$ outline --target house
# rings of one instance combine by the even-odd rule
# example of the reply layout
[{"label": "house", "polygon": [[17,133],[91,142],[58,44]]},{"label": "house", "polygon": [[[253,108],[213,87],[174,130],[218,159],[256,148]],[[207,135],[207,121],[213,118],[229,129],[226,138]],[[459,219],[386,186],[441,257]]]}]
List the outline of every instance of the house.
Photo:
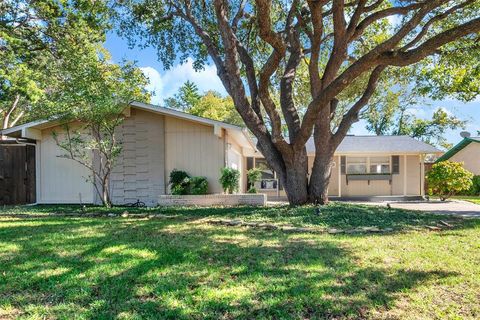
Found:
[{"label": "house", "polygon": [[[271,171],[245,129],[237,126],[195,116],[174,110],[141,103],[133,103],[125,112],[125,120],[118,129],[117,135],[123,144],[123,149],[111,177],[112,199],[115,204],[133,203],[138,199],[149,205],[156,205],[159,195],[169,194],[168,175],[174,169],[184,170],[194,176],[204,176],[209,180],[209,193],[221,193],[220,170],[224,165],[241,170],[240,192],[247,192],[246,170],[258,166],[262,171],[262,180],[257,185],[257,190],[270,196],[285,196],[284,191],[275,172]],[[406,136],[347,136],[340,145],[335,155],[329,193],[333,197],[412,196],[423,196],[424,155],[441,152],[434,147]],[[62,132],[63,125],[55,121],[36,121],[4,130],[2,134],[35,144],[36,203],[99,203],[93,184],[86,181],[90,171],[71,160],[58,157],[65,153],[56,144],[52,132]],[[314,146],[310,139],[307,144],[310,168],[314,157]]]},{"label": "house", "polygon": [[[254,148],[247,132],[241,127],[195,116],[174,110],[141,103],[133,103],[125,112],[125,120],[118,129],[117,137],[122,141],[123,149],[111,177],[112,201],[116,204],[134,203],[138,199],[149,205],[156,205],[159,195],[168,193],[169,174],[174,168],[184,170],[193,176],[205,176],[209,180],[209,193],[221,193],[222,189],[219,182],[220,168],[226,166],[242,169],[243,163],[242,148]],[[57,146],[51,132],[63,132],[63,125],[54,121],[36,121],[4,130],[3,134],[15,138],[23,138],[36,143],[36,203],[98,203],[99,200],[92,184],[85,179],[89,176],[89,169],[71,160],[58,157],[66,153]],[[245,175],[240,182],[244,185]]]},{"label": "house", "polygon": [[[424,195],[424,160],[427,154],[438,154],[442,152],[430,145],[407,136],[349,136],[345,137],[334,154],[334,160],[329,187],[329,197],[334,198],[345,198],[368,199],[374,197],[402,198],[406,197],[418,198]],[[247,169],[258,166],[262,171],[263,181],[256,186],[258,190],[272,196],[285,196],[282,186],[278,182],[275,172],[269,170],[266,162],[261,155],[246,154]],[[306,144],[309,167],[310,171],[313,164],[315,149],[312,137]]]},{"label": "house", "polygon": [[436,162],[444,161],[447,160],[457,162],[463,162],[464,168],[471,172],[475,175],[480,175],[480,137],[470,137],[470,134],[465,132],[462,140],[456,145],[449,150],[442,156],[438,158]]}]

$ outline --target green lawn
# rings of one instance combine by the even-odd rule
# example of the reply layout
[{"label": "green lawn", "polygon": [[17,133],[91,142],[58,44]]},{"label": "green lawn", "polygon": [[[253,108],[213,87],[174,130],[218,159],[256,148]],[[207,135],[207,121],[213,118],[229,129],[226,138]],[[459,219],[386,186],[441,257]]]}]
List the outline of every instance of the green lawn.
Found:
[{"label": "green lawn", "polygon": [[453,198],[467,201],[477,204],[480,204],[480,196],[456,196]]},{"label": "green lawn", "polygon": [[[159,212],[172,217],[168,219],[53,217],[46,214],[56,212],[81,212],[78,207],[43,206],[3,209],[0,214],[0,319],[166,319],[353,319],[364,318],[375,319],[480,318],[480,220],[463,220],[398,210],[345,204],[332,204],[322,210],[320,216],[316,216],[312,207],[292,208],[287,207],[265,208],[165,209],[128,210],[132,212]],[[348,234],[340,235],[288,233],[250,228],[218,226],[205,223],[205,218],[227,218],[317,227],[354,228],[365,226],[393,228],[394,232],[382,234]],[[440,231],[429,231],[423,227],[437,224],[440,220],[449,221],[456,228]],[[108,211],[122,213],[125,208],[116,208]],[[105,211],[90,206],[88,212]]]}]

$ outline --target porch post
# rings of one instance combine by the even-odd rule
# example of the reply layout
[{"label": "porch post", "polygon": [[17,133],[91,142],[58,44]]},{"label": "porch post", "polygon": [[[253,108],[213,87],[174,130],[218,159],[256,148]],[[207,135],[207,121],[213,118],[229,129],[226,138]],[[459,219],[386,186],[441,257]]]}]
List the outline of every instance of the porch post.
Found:
[{"label": "porch post", "polygon": [[404,179],[403,184],[404,182],[403,189],[403,193],[405,197],[407,194],[407,156],[405,153],[403,158],[404,160],[404,170],[403,168],[404,174]]},{"label": "porch post", "polygon": [[420,191],[420,195],[423,197],[425,194],[425,184],[424,186],[425,178],[425,174],[424,159],[424,155],[421,154],[420,157],[420,173],[421,177],[420,178],[420,186],[421,190]]},{"label": "porch post", "polygon": [[341,192],[342,194],[341,188],[342,184],[341,177],[342,179],[341,170],[341,156],[338,156],[337,164],[338,172],[338,196],[341,197]]}]

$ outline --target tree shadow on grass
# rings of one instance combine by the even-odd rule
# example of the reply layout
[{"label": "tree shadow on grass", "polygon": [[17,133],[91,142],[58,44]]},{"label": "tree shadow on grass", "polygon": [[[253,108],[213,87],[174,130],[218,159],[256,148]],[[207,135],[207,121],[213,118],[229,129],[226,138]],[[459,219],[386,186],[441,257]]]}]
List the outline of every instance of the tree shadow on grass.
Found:
[{"label": "tree shadow on grass", "polygon": [[[332,202],[330,205],[320,207],[320,211],[318,215],[315,206],[289,207],[291,206],[257,207],[244,206],[236,207],[213,207],[209,208],[191,207],[186,208],[172,207],[142,208],[135,208],[115,207],[111,209],[107,209],[100,207],[90,206],[86,208],[86,213],[111,213],[120,214],[127,210],[133,218],[137,214],[162,214],[178,220],[182,219],[192,221],[208,218],[216,218],[239,219],[246,221],[255,221],[293,225],[301,227],[305,226],[331,228],[350,229],[365,227],[392,228],[395,232],[406,231],[416,227],[435,226],[441,221],[447,220],[459,229],[476,227],[480,225],[480,219],[464,219],[460,217],[440,215],[436,214],[384,207]],[[22,207],[20,211],[14,211],[0,214],[0,218],[3,217],[23,215],[30,218],[40,217],[44,219],[51,219],[45,214],[52,212],[71,214],[82,214],[81,207],[73,205],[56,206],[48,205],[41,205],[32,207]],[[112,218],[95,218],[102,220]]]},{"label": "tree shadow on grass", "polygon": [[[0,257],[0,264],[6,273],[0,280],[0,304],[10,304],[32,316],[103,318],[169,318],[173,319],[234,318],[359,318],[378,308],[391,308],[400,294],[434,280],[454,276],[451,272],[409,270],[397,268],[363,266],[357,262],[358,256],[341,241],[311,235],[300,237],[282,234],[244,229],[234,229],[189,225],[176,221],[138,221],[112,220],[108,223],[99,219],[94,224],[89,220],[72,222],[68,219],[62,219],[62,223],[53,224],[16,227],[0,234],[0,242],[17,245],[19,250],[6,257]],[[20,232],[31,237],[7,237]],[[84,228],[92,228],[91,234],[81,235]]]}]

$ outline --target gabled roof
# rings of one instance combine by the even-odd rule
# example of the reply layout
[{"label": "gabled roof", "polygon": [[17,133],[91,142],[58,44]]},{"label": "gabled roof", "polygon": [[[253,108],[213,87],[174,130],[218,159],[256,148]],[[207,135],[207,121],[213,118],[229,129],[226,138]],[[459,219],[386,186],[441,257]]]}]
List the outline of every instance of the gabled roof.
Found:
[{"label": "gabled roof", "polygon": [[[167,115],[178,118],[225,129],[232,135],[234,136],[235,140],[242,145],[254,148],[254,146],[245,128],[219,121],[193,115],[172,109],[145,103],[137,102],[132,102],[129,107],[144,110],[150,112]],[[44,129],[61,124],[56,120],[38,120],[21,125],[6,129],[0,130],[0,134],[13,137],[22,137],[22,135],[26,129]]]},{"label": "gabled roof", "polygon": [[[336,151],[337,154],[353,154],[357,153],[374,154],[376,153],[381,154],[420,154],[441,153],[442,151],[424,142],[420,141],[408,136],[354,136],[348,135],[343,140],[338,147]],[[307,143],[307,153],[315,152],[315,148],[313,138],[310,138]]]},{"label": "gabled roof", "polygon": [[450,159],[450,158],[470,144],[473,143],[480,143],[480,137],[465,137],[456,145],[446,152],[446,153],[436,160],[436,163]]}]

